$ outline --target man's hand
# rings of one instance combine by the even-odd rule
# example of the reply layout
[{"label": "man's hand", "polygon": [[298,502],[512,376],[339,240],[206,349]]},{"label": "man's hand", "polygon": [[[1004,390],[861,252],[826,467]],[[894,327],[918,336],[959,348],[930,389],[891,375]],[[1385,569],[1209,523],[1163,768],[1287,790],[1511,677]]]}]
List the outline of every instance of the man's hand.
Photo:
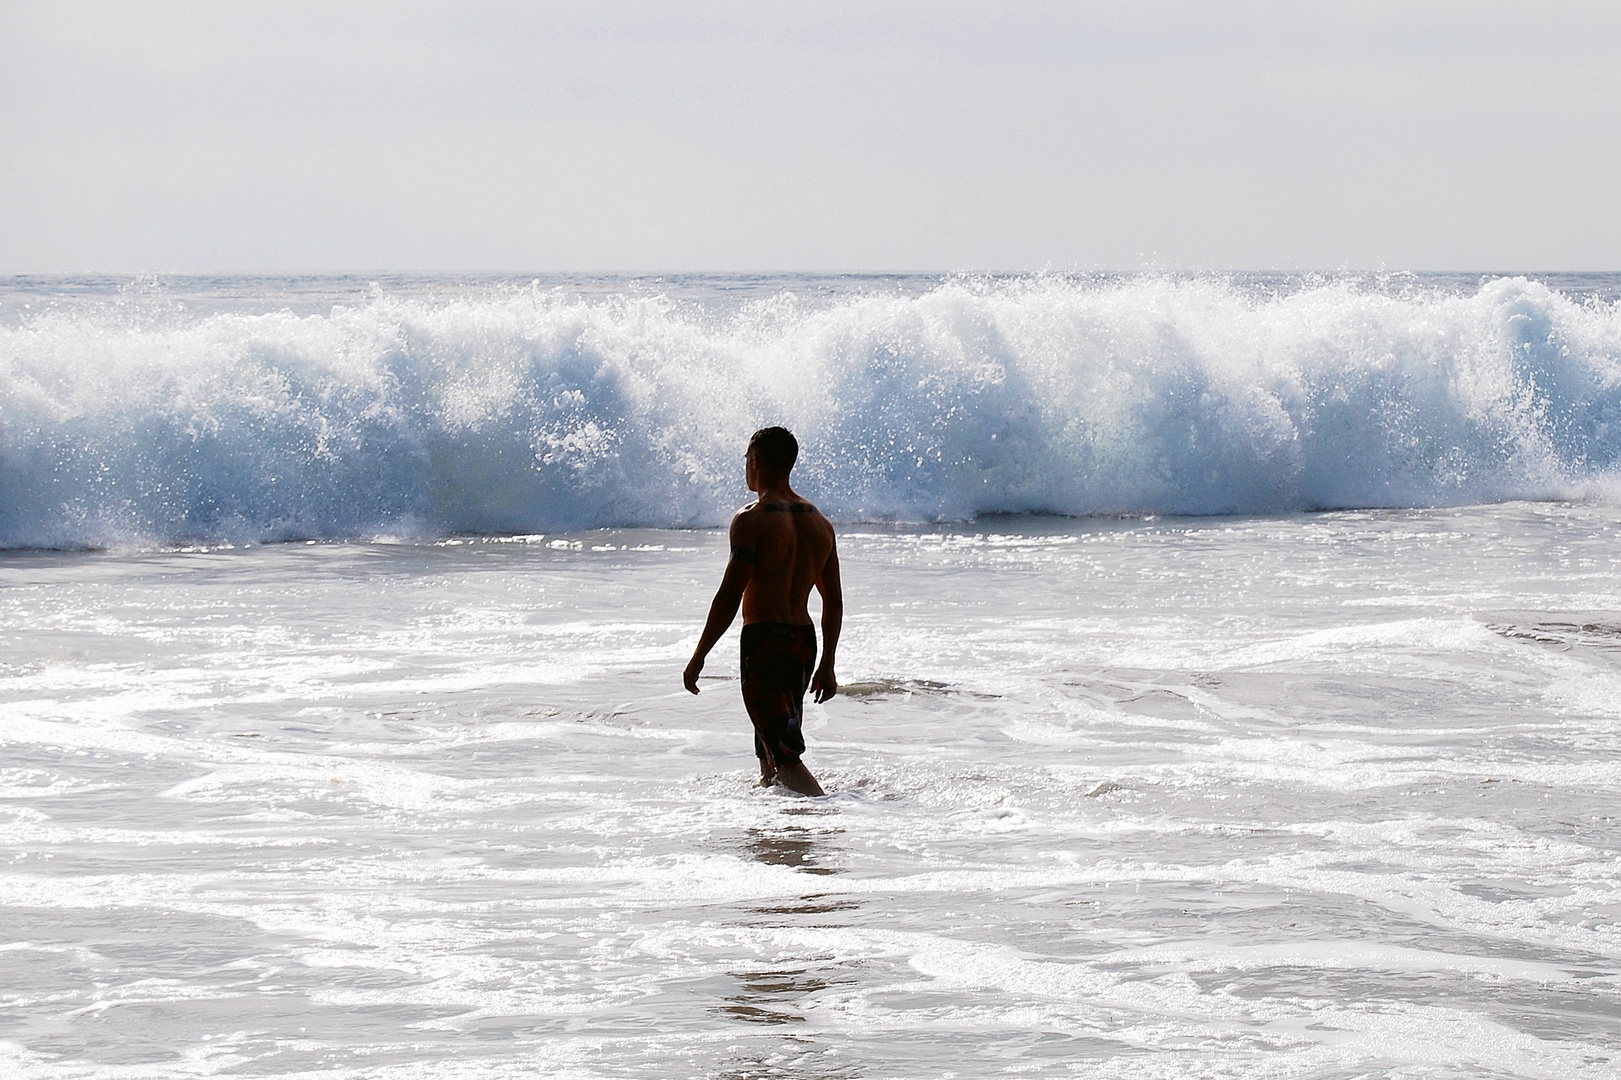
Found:
[{"label": "man's hand", "polygon": [[819,704],[835,696],[838,691],[839,687],[831,667],[821,665],[816,671],[811,682],[811,688],[814,693],[814,701]]},{"label": "man's hand", "polygon": [[700,693],[697,681],[704,665],[704,658],[695,655],[684,670],[683,681],[686,688],[692,694]]}]

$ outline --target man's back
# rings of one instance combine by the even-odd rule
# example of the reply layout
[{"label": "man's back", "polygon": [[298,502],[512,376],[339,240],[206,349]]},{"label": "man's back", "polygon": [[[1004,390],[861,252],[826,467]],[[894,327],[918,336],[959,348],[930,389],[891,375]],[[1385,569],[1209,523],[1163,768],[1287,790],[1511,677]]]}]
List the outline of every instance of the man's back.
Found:
[{"label": "man's back", "polygon": [[814,505],[797,496],[760,501],[739,512],[733,526],[736,546],[751,548],[755,564],[741,604],[744,624],[763,622],[811,624],[807,598],[820,579],[835,545],[833,527]]}]

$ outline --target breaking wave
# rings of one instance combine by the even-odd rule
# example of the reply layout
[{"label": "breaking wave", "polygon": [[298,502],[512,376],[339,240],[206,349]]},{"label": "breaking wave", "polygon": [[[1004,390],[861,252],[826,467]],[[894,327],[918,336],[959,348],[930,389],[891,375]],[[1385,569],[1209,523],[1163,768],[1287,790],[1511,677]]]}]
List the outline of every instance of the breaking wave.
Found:
[{"label": "breaking wave", "polygon": [[990,512],[1210,515],[1346,507],[1408,507],[1591,495],[1608,489],[1621,453],[1621,304],[1577,299],[1527,278],[1492,279],[1470,294],[1328,280],[1267,293],[1230,278],[1033,278],[947,279],[917,294],[879,287],[817,303],[790,290],[731,308],[627,292],[599,297],[531,286],[442,299],[381,295],[325,314],[189,314],[155,298],[33,312],[0,329],[0,546],[92,546],[189,540],[556,531],[608,525],[713,526],[745,498],[740,455],[750,431],[783,422],[802,438],[796,486],[838,519],[959,519]]}]

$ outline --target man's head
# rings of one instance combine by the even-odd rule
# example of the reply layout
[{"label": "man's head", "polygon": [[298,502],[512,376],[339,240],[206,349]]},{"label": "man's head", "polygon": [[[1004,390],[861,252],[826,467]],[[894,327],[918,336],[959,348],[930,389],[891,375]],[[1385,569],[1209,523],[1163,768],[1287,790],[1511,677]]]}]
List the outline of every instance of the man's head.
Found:
[{"label": "man's head", "polygon": [[[794,436],[784,427],[772,426],[755,431],[749,442],[746,457],[762,475],[774,478],[785,478],[791,470],[797,458],[798,444]],[[751,490],[759,490],[752,483]]]}]

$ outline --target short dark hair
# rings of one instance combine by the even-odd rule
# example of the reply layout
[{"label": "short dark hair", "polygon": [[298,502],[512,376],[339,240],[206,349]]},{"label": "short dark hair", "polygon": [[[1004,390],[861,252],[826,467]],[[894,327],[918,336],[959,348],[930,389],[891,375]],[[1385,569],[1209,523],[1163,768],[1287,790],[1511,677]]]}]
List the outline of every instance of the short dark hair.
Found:
[{"label": "short dark hair", "polygon": [[776,472],[789,473],[797,459],[798,444],[791,432],[779,425],[756,430],[749,441],[748,448],[754,451],[758,460]]}]

